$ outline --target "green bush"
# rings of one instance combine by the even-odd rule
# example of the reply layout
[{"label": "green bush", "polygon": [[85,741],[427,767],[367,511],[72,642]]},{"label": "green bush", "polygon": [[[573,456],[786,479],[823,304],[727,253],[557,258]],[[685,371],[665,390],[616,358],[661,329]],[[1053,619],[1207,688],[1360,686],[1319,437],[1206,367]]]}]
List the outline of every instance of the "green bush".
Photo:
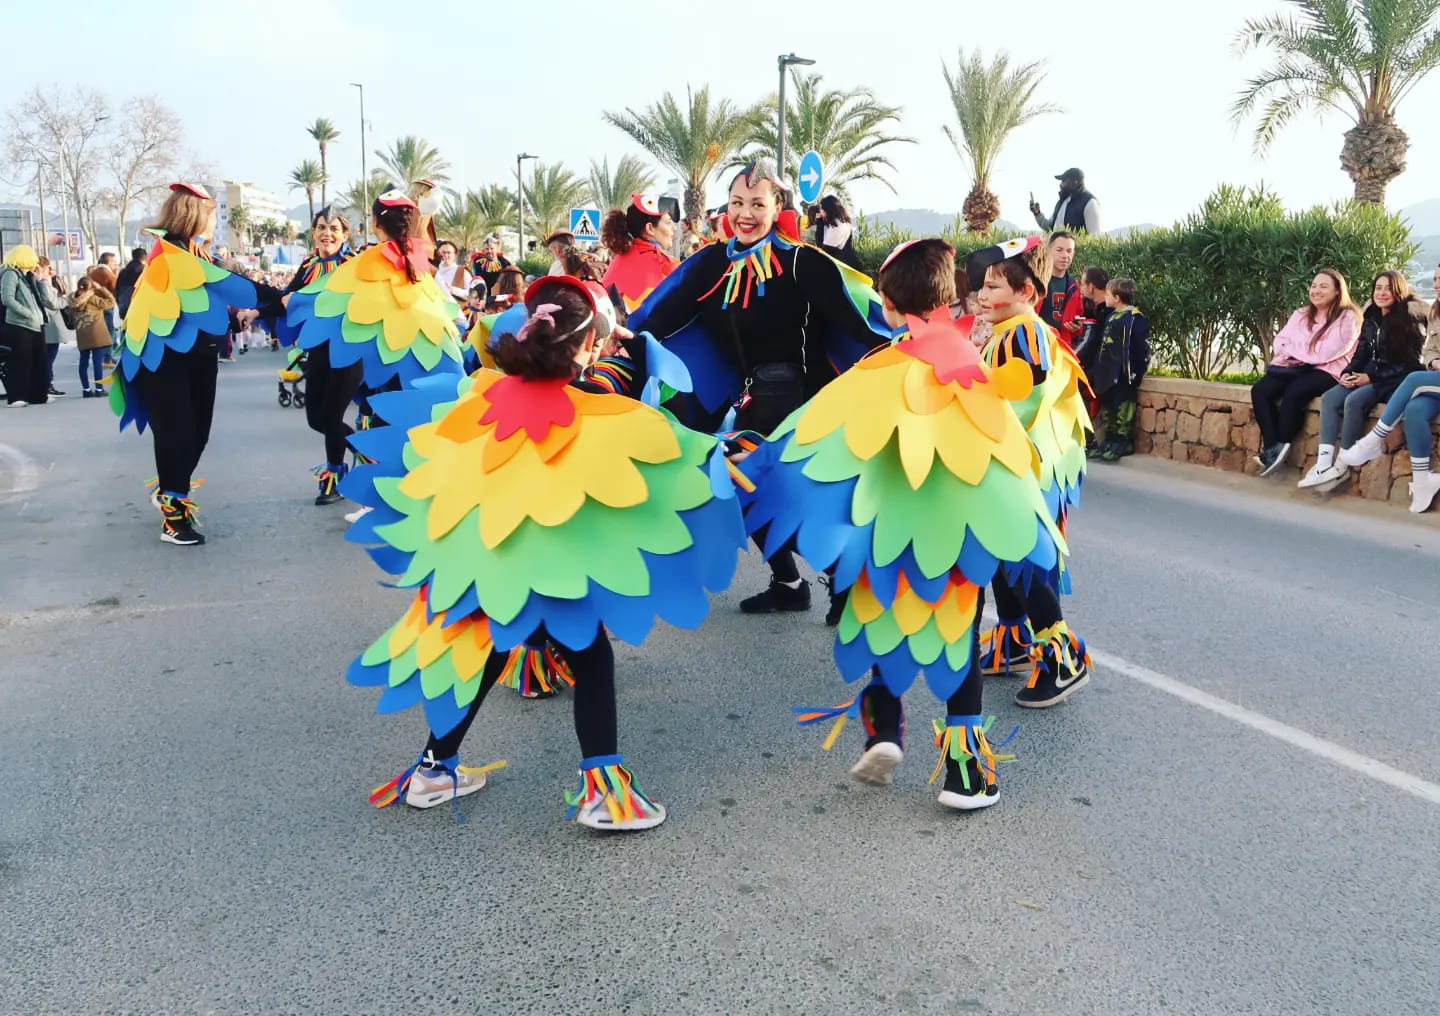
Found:
[{"label": "green bush", "polygon": [[531,253],[517,262],[517,266],[528,276],[540,277],[547,274],[553,260],[548,250],[543,250],[538,253]]},{"label": "green bush", "polygon": [[[1364,303],[1373,276],[1388,268],[1404,270],[1418,250],[1402,220],[1380,207],[1347,202],[1287,213],[1277,195],[1263,187],[1243,188],[1222,185],[1196,211],[1173,226],[1123,238],[1080,236],[1073,271],[1077,276],[1088,264],[1103,267],[1113,276],[1135,279],[1139,305],[1150,319],[1155,366],[1181,376],[1214,379],[1237,367],[1252,369],[1269,361],[1274,336],[1296,307],[1305,305],[1310,281],[1318,268],[1333,267],[1349,281],[1357,303]],[[856,251],[863,269],[873,272],[894,245],[913,237],[893,228],[879,229],[862,219],[857,230]],[[959,219],[944,235],[961,256],[1002,238],[966,232]]]}]

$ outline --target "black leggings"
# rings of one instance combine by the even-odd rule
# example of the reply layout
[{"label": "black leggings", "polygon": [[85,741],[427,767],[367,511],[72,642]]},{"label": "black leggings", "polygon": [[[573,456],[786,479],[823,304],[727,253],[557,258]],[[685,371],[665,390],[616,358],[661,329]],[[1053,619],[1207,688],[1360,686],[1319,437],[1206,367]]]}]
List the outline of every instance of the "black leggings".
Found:
[{"label": "black leggings", "polygon": [[323,344],[309,351],[306,364],[306,419],[310,428],[324,436],[326,460],[329,465],[342,465],[347,448],[347,438],[354,432],[344,419],[345,413],[360,388],[363,368],[359,361],[345,368],[335,368],[330,365],[328,345]]},{"label": "black leggings", "polygon": [[1277,369],[1272,367],[1252,387],[1251,392],[1254,415],[1261,435],[1262,448],[1292,441],[1302,428],[1311,402],[1337,384],[1336,379],[1326,372],[1314,367]]},{"label": "black leggings", "polygon": [[[983,715],[983,680],[978,662],[979,652],[979,633],[984,604],[984,589],[979,592],[972,632],[969,672],[960,687],[951,695],[946,704],[948,715],[961,716]],[[901,701],[884,684],[876,683],[867,687],[863,693],[869,721],[876,732],[870,741],[900,741]]]},{"label": "black leggings", "polygon": [[193,473],[208,442],[213,416],[218,368],[217,349],[202,336],[190,352],[184,354],[167,349],[156,371],[139,370],[131,383],[138,389],[150,419],[159,487],[161,491],[188,496]]},{"label": "black leggings", "polygon": [[1023,590],[1011,585],[1001,572],[997,571],[991,585],[998,617],[1002,623],[1018,623],[1021,619],[1028,618],[1033,631],[1038,632],[1048,629],[1064,618],[1057,592],[1049,583],[1038,578],[1032,578],[1028,588]]},{"label": "black leggings", "polygon": [[42,332],[29,330],[7,322],[0,337],[0,345],[9,346],[11,351],[6,355],[0,378],[3,378],[8,403],[23,401],[33,404],[45,404],[48,398],[49,372],[47,353]]},{"label": "black leggings", "polygon": [[[588,647],[578,651],[556,644],[555,648],[570,666],[575,683],[573,691],[573,719],[582,758],[617,754],[617,721],[614,682],[614,654],[608,636],[602,631]],[[444,760],[458,755],[459,749],[483,701],[502,673],[508,654],[493,651],[485,666],[480,688],[466,715],[454,729],[443,737],[430,736],[425,749],[437,760]]]}]

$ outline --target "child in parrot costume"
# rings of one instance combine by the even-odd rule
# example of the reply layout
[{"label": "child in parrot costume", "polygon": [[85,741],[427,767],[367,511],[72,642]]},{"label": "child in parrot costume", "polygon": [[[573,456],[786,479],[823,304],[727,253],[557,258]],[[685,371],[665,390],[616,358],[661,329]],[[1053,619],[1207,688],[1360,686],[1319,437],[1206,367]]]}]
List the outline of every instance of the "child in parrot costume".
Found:
[{"label": "child in parrot costume", "polygon": [[[1026,237],[974,252],[969,259],[971,270],[984,273],[978,300],[994,332],[980,355],[992,369],[1019,361],[1031,372],[1034,384],[1029,396],[1016,404],[1016,410],[1039,455],[1041,487],[1052,519],[1064,533],[1070,508],[1078,503],[1086,462],[1085,447],[1090,421],[1081,390],[1084,374],[1072,350],[1037,316],[1033,295],[1045,293],[1050,273],[1048,251],[1041,237]],[[999,574],[993,586],[999,623],[981,636],[983,668],[987,675],[1029,671],[1028,679],[1015,698],[1016,704],[1028,708],[1045,708],[1059,704],[1089,683],[1091,663],[1085,642],[1071,631],[1064,619],[1058,596],[1069,591],[1069,579],[1062,566],[1047,576],[1033,575],[1021,583]]]},{"label": "child in parrot costume", "polygon": [[1051,573],[1067,549],[1038,480],[1039,460],[1012,405],[1031,394],[1031,372],[1023,362],[989,367],[951,321],[948,310],[954,291],[954,253],[942,239],[909,242],[893,252],[880,271],[880,293],[890,326],[909,328],[894,345],[866,356],[783,422],[741,465],[756,487],[746,506],[746,529],[764,533],[767,549],[794,537],[803,556],[816,568],[835,566],[834,586],[847,594],[837,631],[834,657],[845,680],[871,679],[859,696],[833,709],[797,710],[802,724],[839,719],[825,747],[832,745],[846,717],[863,716],[869,739],[851,774],[861,781],[886,784],[903,757],[904,723],[900,699],[919,673],[947,709],[946,719],[934,725],[941,758],[931,781],[945,775],[940,805],[962,811],[988,807],[998,800],[995,765],[1008,759],[990,739],[976,654],[984,587],[1001,573],[1020,580],[1030,572]]},{"label": "child in parrot costume", "polygon": [[[391,188],[380,195],[372,205],[373,226],[381,242],[314,279],[289,298],[286,327],[297,335],[300,348],[319,352],[331,371],[350,379],[358,366],[360,392],[367,401],[372,393],[398,388],[434,373],[461,375],[463,360],[456,323],[460,310],[436,281],[430,267],[427,241],[416,232],[419,213],[415,202],[401,191]],[[316,504],[328,504],[340,500],[339,485],[348,471],[342,450],[327,444],[327,462],[315,471],[320,490]],[[361,428],[374,425],[367,419]]]},{"label": "child in parrot costume", "polygon": [[[380,545],[370,552],[379,565],[417,593],[408,613],[352,664],[348,677],[355,684],[380,687],[382,713],[421,705],[432,734],[416,763],[371,795],[380,807],[400,798],[422,809],[472,793],[485,785],[485,771],[459,765],[459,747],[489,689],[500,679],[511,649],[552,645],[574,680],[574,720],[582,758],[568,817],[591,828],[613,831],[649,829],[665,819],[665,808],[643,793],[618,750],[611,634],[636,644],[646,637],[657,616],[680,627],[696,628],[708,613],[708,594],[727,587],[746,538],[728,467],[716,438],[686,430],[662,412],[585,377],[597,351],[597,290],[570,277],[544,277],[528,288],[518,329],[496,326],[489,350],[501,370],[425,378],[405,391],[376,395],[376,408],[387,423],[352,439],[375,464],[361,466],[345,480],[345,494],[375,509],[352,527],[351,539]],[[683,368],[655,344],[642,368],[665,383],[688,387]],[[628,387],[641,387],[638,366]]]},{"label": "child in parrot costume", "polygon": [[157,473],[150,498],[162,514],[161,541],[181,546],[200,546],[206,539],[196,528],[197,508],[191,497],[193,474],[208,441],[214,410],[220,344],[229,322],[229,308],[256,308],[262,299],[279,299],[280,292],[215,265],[208,245],[215,228],[215,202],[202,186],[180,182],[172,185],[153,230],[159,237],[135,287],[123,324],[118,369],[110,376],[110,404],[123,429],[132,423],[140,434],[149,428],[153,439]]}]

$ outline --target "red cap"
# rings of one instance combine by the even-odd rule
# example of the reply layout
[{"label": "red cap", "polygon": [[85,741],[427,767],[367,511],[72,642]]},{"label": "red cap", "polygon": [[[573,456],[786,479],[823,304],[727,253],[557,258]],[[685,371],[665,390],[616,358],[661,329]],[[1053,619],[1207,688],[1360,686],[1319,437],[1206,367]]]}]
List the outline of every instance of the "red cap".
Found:
[{"label": "red cap", "polygon": [[[524,300],[528,305],[536,293],[537,289],[546,284],[559,284],[570,288],[583,295],[594,312],[599,310],[596,292],[589,288],[590,284],[581,281],[572,276],[540,276],[526,288]],[[599,290],[602,295],[604,290]]]},{"label": "red cap", "polygon": [[648,216],[657,218],[662,214],[654,197],[641,194],[631,194],[632,205],[639,211]]},{"label": "red cap", "polygon": [[172,191],[181,191],[189,193],[203,200],[214,201],[213,197],[201,185],[185,182],[175,182],[170,185],[169,189]]},{"label": "red cap", "polygon": [[380,204],[389,207],[405,207],[418,208],[416,202],[403,192],[397,189],[391,189],[379,195],[375,200]]}]

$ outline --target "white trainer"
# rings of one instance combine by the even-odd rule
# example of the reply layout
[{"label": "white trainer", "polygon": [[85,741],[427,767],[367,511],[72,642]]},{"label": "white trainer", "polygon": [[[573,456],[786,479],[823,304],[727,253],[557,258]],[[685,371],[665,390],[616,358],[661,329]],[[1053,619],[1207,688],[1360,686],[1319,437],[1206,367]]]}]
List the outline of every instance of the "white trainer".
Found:
[{"label": "white trainer", "polygon": [[1410,485],[1411,501],[1409,508],[1410,512],[1419,514],[1427,511],[1440,491],[1440,473],[1427,471],[1415,474]]},{"label": "white trainer", "polygon": [[443,770],[418,767],[412,775],[405,796],[405,804],[418,809],[429,809],[475,792],[483,788],[486,783],[486,773],[461,770],[457,772],[458,780]]},{"label": "white trainer", "polygon": [[373,508],[366,506],[361,506],[353,511],[347,513],[343,516],[346,522],[353,524],[373,510]]},{"label": "white trainer", "polygon": [[877,785],[890,785],[893,780],[893,773],[903,759],[903,751],[897,743],[886,741],[880,741],[864,751],[861,757],[849,771],[851,778],[857,781]]},{"label": "white trainer", "polygon": [[1309,489],[1323,486],[1329,484],[1336,484],[1348,477],[1349,471],[1348,467],[1338,462],[1322,469],[1317,463],[1298,483],[1299,489]]},{"label": "white trainer", "polygon": [[1339,451],[1338,460],[1345,465],[1357,468],[1379,457],[1384,449],[1384,438],[1372,430],[1348,448]]}]

